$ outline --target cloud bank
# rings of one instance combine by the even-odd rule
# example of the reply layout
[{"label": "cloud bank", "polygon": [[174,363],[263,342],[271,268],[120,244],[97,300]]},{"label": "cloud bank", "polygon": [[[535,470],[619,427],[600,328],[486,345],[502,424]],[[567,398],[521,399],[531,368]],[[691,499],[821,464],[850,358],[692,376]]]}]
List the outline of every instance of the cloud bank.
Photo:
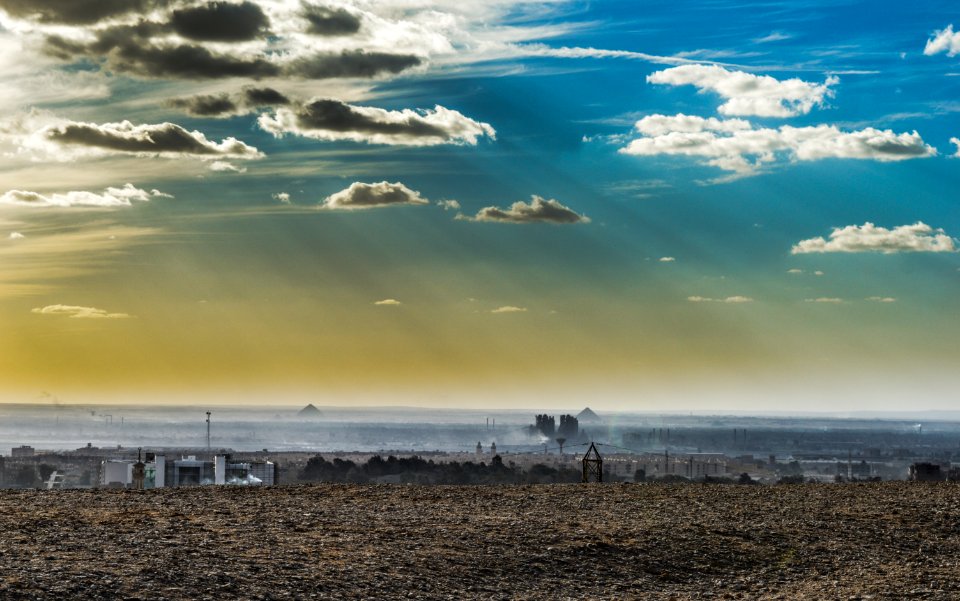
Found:
[{"label": "cloud bank", "polygon": [[104,19],[143,11],[154,4],[154,0],[72,0],[68,1],[58,0],[0,0],[0,8],[12,17],[25,19],[40,23],[53,23],[71,25],[88,25]]},{"label": "cloud bank", "polygon": [[928,157],[936,155],[936,150],[925,143],[917,132],[900,133],[872,128],[845,132],[830,124],[801,127],[755,128],[748,122],[739,119],[723,120],[678,114],[671,116],[657,114],[645,117],[635,124],[635,130],[643,136],[633,140],[618,152],[636,156],[654,156],[663,155],[696,157],[702,159],[703,163],[742,176],[755,174],[763,165],[784,159],[792,161],[811,161],[832,158],[871,160],[886,162]]},{"label": "cloud bank", "polygon": [[238,77],[254,79],[271,78],[311,79],[346,78],[371,78],[398,73],[423,63],[424,48],[397,49],[396,33],[390,45],[389,31],[398,25],[382,19],[370,19],[380,31],[361,36],[361,16],[342,8],[328,8],[298,2],[230,1],[195,3],[166,0],[134,0],[127,2],[90,0],[25,2],[21,0],[1,0],[0,5],[12,19],[30,24],[20,28],[36,37],[45,54],[71,64],[87,63],[103,70],[137,77],[203,80]]},{"label": "cloud bank", "polygon": [[248,160],[259,159],[265,156],[259,150],[233,137],[228,137],[218,142],[209,139],[202,133],[170,122],[136,125],[129,121],[114,122],[101,124],[60,119],[45,113],[33,111],[0,124],[0,138],[11,141],[23,153],[32,154],[58,161],[69,161],[82,158],[121,155],[174,159],[179,158],[195,158],[203,160],[231,159]]},{"label": "cloud bank", "polygon": [[196,157],[215,157],[241,159],[255,159],[264,156],[258,150],[233,137],[228,137],[219,143],[209,140],[199,131],[190,131],[173,123],[135,125],[128,121],[101,124],[73,122],[48,128],[40,134],[48,141],[63,147],[85,148],[110,153],[118,153],[171,158]]},{"label": "cloud bank", "polygon": [[843,252],[849,253],[876,252],[887,254],[902,252],[956,252],[956,246],[953,239],[941,229],[935,229],[923,222],[895,227],[891,229],[876,226],[868,222],[861,226],[853,225],[833,229],[828,239],[818,237],[800,241],[790,249],[792,254]]},{"label": "cloud bank", "polygon": [[166,105],[184,112],[191,116],[213,118],[224,118],[247,114],[261,107],[280,106],[286,105],[292,102],[287,96],[275,89],[268,87],[245,87],[238,93],[201,94],[185,97],[173,98],[166,101]]},{"label": "cloud bank", "polygon": [[756,75],[740,71],[732,71],[720,66],[695,64],[678,66],[652,73],[645,79],[649,83],[674,86],[693,85],[701,92],[712,91],[726,100],[718,109],[720,114],[738,116],[786,117],[808,114],[814,106],[821,106],[826,98],[834,95],[830,87],[840,81],[835,77],[830,77],[822,84],[811,83],[795,78],[780,80],[764,75]]},{"label": "cloud bank", "polygon": [[314,139],[331,141],[344,140],[389,145],[430,146],[444,144],[476,145],[479,137],[495,138],[496,133],[492,126],[469,118],[457,111],[438,106],[431,110],[416,111],[409,109],[393,111],[373,107],[355,106],[333,99],[316,99],[300,106],[277,109],[273,115],[263,114],[258,121],[261,128],[277,137],[292,134]]},{"label": "cloud bank", "polygon": [[137,188],[128,182],[122,188],[108,187],[103,193],[96,193],[85,191],[74,191],[45,195],[35,192],[20,190],[10,190],[0,196],[0,205],[7,205],[31,207],[103,207],[110,208],[131,206],[134,202],[146,202],[152,199],[161,197],[172,198],[172,196],[155,189],[148,191]]}]

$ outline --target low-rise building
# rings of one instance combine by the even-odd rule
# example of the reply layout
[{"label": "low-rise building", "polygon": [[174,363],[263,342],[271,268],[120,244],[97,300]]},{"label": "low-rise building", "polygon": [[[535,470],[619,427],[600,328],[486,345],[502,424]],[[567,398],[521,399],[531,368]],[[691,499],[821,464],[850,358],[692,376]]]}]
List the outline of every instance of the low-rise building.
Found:
[{"label": "low-rise building", "polygon": [[[193,486],[217,484],[222,485],[274,485],[278,483],[278,470],[275,462],[265,461],[232,462],[229,455],[216,455],[213,460],[200,459],[193,454],[170,461],[164,455],[148,453],[144,464],[143,485],[145,489],[170,487]],[[132,487],[134,483],[134,466],[137,461],[130,459],[108,459],[101,463],[99,484],[104,487]]]},{"label": "low-rise building", "polygon": [[24,445],[19,446],[11,449],[11,458],[24,458],[33,457],[35,454],[35,450],[32,446]]}]

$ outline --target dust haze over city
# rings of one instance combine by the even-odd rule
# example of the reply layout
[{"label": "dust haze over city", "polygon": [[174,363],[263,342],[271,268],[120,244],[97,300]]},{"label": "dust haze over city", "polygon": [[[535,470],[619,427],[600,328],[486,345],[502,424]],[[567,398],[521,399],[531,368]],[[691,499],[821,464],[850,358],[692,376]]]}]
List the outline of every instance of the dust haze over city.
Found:
[{"label": "dust haze over city", "polygon": [[0,596],[7,598],[561,598],[954,599],[960,597],[960,374],[958,157],[960,153],[960,14],[951,2],[810,2],[503,0],[452,2],[448,0],[0,0],[0,532]]}]

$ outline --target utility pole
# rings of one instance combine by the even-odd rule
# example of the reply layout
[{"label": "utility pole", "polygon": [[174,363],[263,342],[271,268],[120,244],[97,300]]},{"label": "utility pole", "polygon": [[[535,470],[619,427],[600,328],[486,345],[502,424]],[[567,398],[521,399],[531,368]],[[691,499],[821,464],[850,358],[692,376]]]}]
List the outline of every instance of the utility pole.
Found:
[{"label": "utility pole", "polygon": [[207,410],[206,415],[206,443],[208,454],[211,450],[210,429],[210,422],[211,412]]}]

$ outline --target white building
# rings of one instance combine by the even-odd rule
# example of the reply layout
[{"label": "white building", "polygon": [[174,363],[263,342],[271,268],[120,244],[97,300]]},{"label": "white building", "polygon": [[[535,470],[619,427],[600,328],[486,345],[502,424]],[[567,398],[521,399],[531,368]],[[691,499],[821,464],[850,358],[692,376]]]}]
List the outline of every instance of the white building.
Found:
[{"label": "white building", "polygon": [[130,460],[104,460],[101,464],[99,484],[103,487],[120,487],[125,488],[131,486],[133,478],[132,475],[134,461]]}]

